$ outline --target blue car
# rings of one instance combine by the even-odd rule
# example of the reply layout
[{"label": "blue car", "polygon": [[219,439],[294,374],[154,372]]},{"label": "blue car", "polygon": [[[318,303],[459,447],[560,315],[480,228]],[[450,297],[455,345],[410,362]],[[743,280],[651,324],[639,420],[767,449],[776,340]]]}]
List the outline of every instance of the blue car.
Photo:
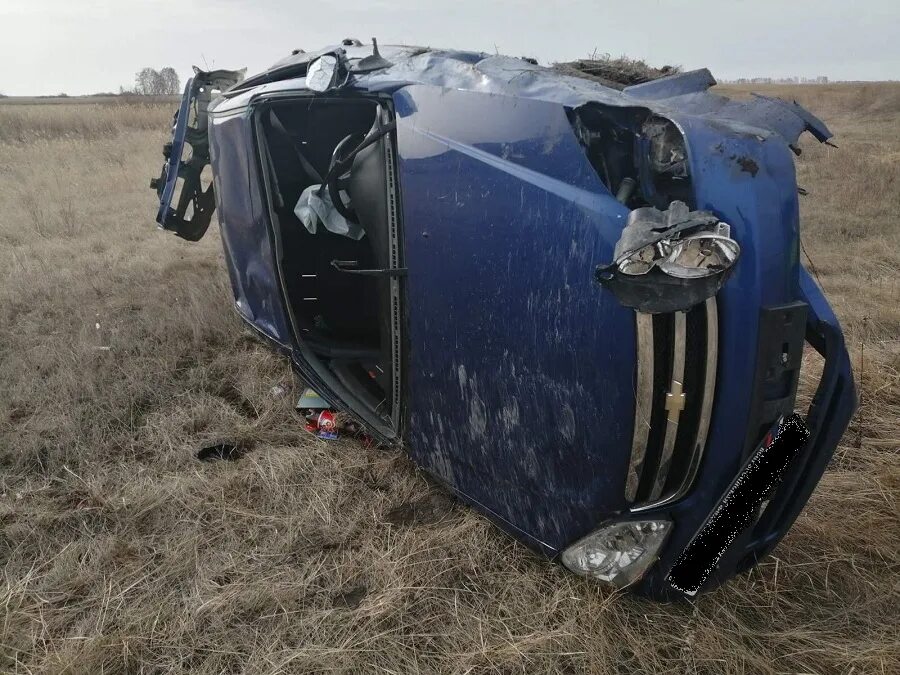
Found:
[{"label": "blue car", "polygon": [[[187,83],[160,178],[151,181],[160,198],[159,226],[193,242],[203,236],[216,210],[238,314],[263,338],[290,359],[297,373],[337,411],[342,411],[382,444],[404,449],[418,465],[510,534],[579,574],[661,600],[706,591],[757,564],[784,536],[813,492],[858,402],[841,329],[821,290],[800,264],[798,190],[793,162],[797,139],[806,131],[824,143],[832,135],[821,121],[795,103],[763,97],[734,102],[709,90],[716,83],[707,69],[680,73],[621,89],[502,55],[347,41],[315,52],[298,51],[259,75],[245,78],[243,71],[200,71]],[[805,420],[810,436],[751,505],[696,587],[683,589],[670,576],[674,567],[749,474],[793,410],[805,344],[824,357],[824,370]]]}]

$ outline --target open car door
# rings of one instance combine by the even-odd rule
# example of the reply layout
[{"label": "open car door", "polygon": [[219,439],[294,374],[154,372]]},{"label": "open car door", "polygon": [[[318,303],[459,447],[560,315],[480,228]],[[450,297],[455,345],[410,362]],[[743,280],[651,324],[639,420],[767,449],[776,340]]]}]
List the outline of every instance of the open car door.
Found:
[{"label": "open car door", "polygon": [[156,190],[160,200],[160,204],[156,219],[161,228],[174,232],[178,236],[190,241],[196,241],[202,238],[208,228],[215,205],[214,193],[212,183],[204,190],[201,181],[201,173],[210,160],[207,127],[208,119],[207,110],[214,94],[227,89],[243,80],[245,70],[234,71],[220,70],[205,72],[194,66],[195,75],[186,84],[180,107],[175,116],[172,140],[164,145],[163,152],[165,160],[159,178],[151,179],[151,188]]},{"label": "open car door", "polygon": [[[159,177],[151,181],[151,188],[157,191],[160,202],[156,220],[161,228],[189,241],[199,241],[207,231],[214,211],[218,206],[223,246],[237,311],[249,325],[285,351],[289,351],[292,340],[280,289],[281,285],[275,265],[261,180],[253,154],[251,113],[246,106],[219,117],[210,108],[217,92],[223,91],[242,81],[245,70],[204,72],[194,67],[195,76],[188,81],[175,120],[172,140],[163,147],[165,162]],[[204,188],[202,181],[203,170],[211,162],[215,181]]]}]

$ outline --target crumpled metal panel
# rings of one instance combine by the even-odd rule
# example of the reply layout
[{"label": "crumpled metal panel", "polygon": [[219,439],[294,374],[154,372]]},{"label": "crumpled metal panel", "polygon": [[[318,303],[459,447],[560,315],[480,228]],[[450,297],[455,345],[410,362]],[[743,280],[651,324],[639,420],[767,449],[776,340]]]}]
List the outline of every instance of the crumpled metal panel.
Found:
[{"label": "crumpled metal panel", "polygon": [[618,91],[589,80],[563,75],[553,70],[505,56],[489,56],[473,64],[462,62],[441,52],[429,52],[395,63],[394,67],[359,78],[358,85],[371,89],[397,82],[417,82],[450,88],[501,94],[558,103],[572,108],[591,102],[620,107],[645,107],[660,114],[675,112],[703,117],[713,116],[722,122],[734,124],[736,129],[743,127],[778,133],[789,144],[794,143],[802,132],[807,130],[823,141],[831,137],[831,133],[821,121],[797,104],[760,96],[744,101],[735,101],[708,91],[716,82],[707,69],[678,74]]},{"label": "crumpled metal panel", "polygon": [[[757,95],[747,101],[735,101],[709,91],[716,81],[707,69],[696,70],[629,87],[621,91],[609,88],[595,81],[564,75],[557,71],[507,56],[403,46],[381,46],[381,54],[393,66],[353,77],[348,86],[373,91],[393,91],[409,84],[426,84],[445,88],[505,95],[557,103],[573,108],[591,102],[620,107],[643,107],[663,115],[675,113],[714,118],[736,130],[777,133],[789,144],[795,143],[802,132],[809,131],[822,142],[832,135],[825,124],[798,104]],[[246,81],[242,88],[270,82],[280,74],[287,75],[323,54],[343,49],[350,61],[363,58],[373,53],[370,45],[356,46],[331,46],[315,52],[298,54],[278,63],[269,70]],[[274,88],[306,88],[301,78],[274,84]]]}]

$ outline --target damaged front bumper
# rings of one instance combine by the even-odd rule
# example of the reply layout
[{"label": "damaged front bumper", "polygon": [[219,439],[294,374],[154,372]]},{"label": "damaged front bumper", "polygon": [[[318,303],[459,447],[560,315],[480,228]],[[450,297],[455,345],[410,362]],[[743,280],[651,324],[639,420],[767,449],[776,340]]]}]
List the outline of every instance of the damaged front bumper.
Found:
[{"label": "damaged front bumper", "polygon": [[[857,396],[849,358],[839,324],[817,285],[804,270],[800,278],[801,290],[807,311],[804,334],[805,342],[824,358],[824,369],[805,420],[811,436],[751,525],[735,538],[700,591],[709,591],[736,575],[750,569],[771,552],[788,531],[805,505],[822,475],[857,405]],[[683,598],[681,591],[673,588],[668,577],[675,563],[720,504],[737,476],[763,441],[757,440],[749,453],[739,453],[742,460],[738,470],[724,471],[718,457],[706,464],[698,476],[696,489],[686,498],[674,504],[634,513],[631,518],[664,520],[671,523],[671,531],[654,564],[633,588],[637,592],[659,599]],[[764,377],[757,385],[763,389],[767,384]]]},{"label": "damaged front bumper", "polygon": [[[792,307],[794,317],[806,313],[802,339],[824,358],[824,369],[806,418],[809,438],[764,501],[748,514],[750,525],[738,533],[698,590],[708,591],[752,567],[773,550],[790,528],[818,483],[857,405],[857,397],[850,363],[841,331],[832,311],[813,280],[804,272],[800,280],[805,303]],[[777,429],[771,428],[765,439],[756,441],[749,452],[741,452],[742,462],[738,473],[724,472],[716,461],[707,464],[697,478],[697,487],[686,499],[664,499],[655,504],[634,507],[625,517],[609,521],[562,552],[561,561],[572,571],[623,587],[633,585],[632,590],[657,599],[670,600],[684,597],[684,591],[673,586],[670,574],[675,564],[722,503],[739,477],[745,473],[762,447]],[[774,373],[768,365],[756,384],[760,393],[785,373]],[[760,409],[758,419],[780,413],[782,400],[763,402],[770,410]],[[799,372],[799,364],[788,363],[786,370]],[[781,309],[773,308],[775,314],[784,313]]]}]

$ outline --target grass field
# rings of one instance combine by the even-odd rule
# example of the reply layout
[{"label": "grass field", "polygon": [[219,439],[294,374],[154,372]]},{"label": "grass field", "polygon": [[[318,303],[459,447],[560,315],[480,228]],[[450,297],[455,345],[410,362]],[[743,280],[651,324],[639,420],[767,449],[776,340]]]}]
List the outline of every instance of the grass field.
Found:
[{"label": "grass field", "polygon": [[[307,435],[291,409],[298,393],[287,364],[249,336],[230,307],[230,291],[216,228],[199,244],[189,244],[154,229],[155,200],[147,180],[158,172],[174,104],[0,104],[0,565],[0,672],[136,673],[141,672],[491,672],[900,673],[900,283],[900,84],[861,84],[763,88],[764,92],[796,97],[831,124],[839,150],[804,140],[799,166],[805,247],[845,329],[862,391],[862,406],[808,508],[773,556],[756,570],[692,604],[662,605],[615,593],[537,558],[468,509],[455,505],[399,455],[343,442],[320,442]],[[225,438],[248,450],[237,462],[199,463],[197,448]]]}]

